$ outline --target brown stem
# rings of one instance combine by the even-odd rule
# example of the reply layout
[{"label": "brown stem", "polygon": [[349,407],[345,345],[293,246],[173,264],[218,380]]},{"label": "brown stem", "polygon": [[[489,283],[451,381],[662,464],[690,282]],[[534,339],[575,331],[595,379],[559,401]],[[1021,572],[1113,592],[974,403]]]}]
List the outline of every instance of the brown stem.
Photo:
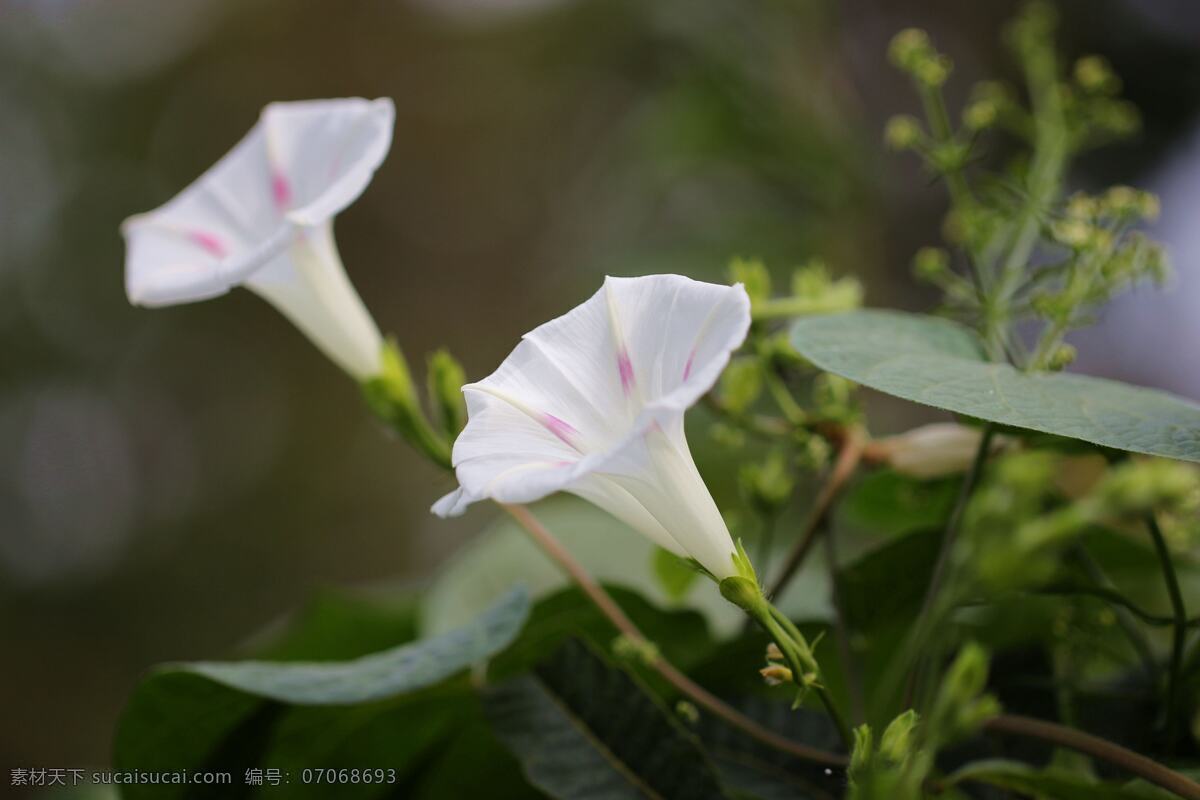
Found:
[{"label": "brown stem", "polygon": [[[764,744],[804,760],[833,767],[845,767],[849,759],[844,755],[825,751],[796,742],[772,732],[727,704],[693,681],[660,656],[651,665],[665,680],[700,706]],[[564,570],[620,633],[637,643],[644,643],[648,640],[608,594],[533,515],[525,506],[501,504],[557,565]]]},{"label": "brown stem", "polygon": [[1185,776],[1135,752],[1114,743],[1072,728],[1020,715],[1002,714],[990,720],[984,727],[990,731],[1037,739],[1073,750],[1110,763],[1159,786],[1187,800],[1200,800],[1200,785]]},{"label": "brown stem", "polygon": [[866,442],[865,432],[859,427],[853,426],[846,429],[835,462],[828,478],[817,495],[811,514],[802,535],[791,552],[780,574],[767,593],[767,597],[778,597],[788,583],[803,564],[808,554],[827,521],[835,500],[860,463]]},{"label": "brown stem", "polygon": [[[1186,800],[1200,800],[1200,784],[1146,757],[1111,742],[1072,728],[1020,715],[1002,714],[984,724],[986,730],[1045,741],[1108,762],[1174,793]],[[660,656],[652,666],[665,680],[702,707],[766,745],[805,760],[833,767],[845,767],[849,762],[847,756],[803,745],[773,732],[742,714],[694,682]],[[501,504],[541,547],[579,586],[621,633],[639,643],[649,641],[605,591],[524,506]]]}]

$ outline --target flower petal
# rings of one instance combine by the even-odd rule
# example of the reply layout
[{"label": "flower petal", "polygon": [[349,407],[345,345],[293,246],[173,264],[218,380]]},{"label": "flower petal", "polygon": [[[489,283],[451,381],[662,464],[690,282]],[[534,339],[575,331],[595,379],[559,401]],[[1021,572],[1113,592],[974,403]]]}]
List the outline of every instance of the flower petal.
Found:
[{"label": "flower petal", "polygon": [[631,279],[609,278],[599,292],[570,312],[531,331],[490,377],[465,387],[470,420],[455,444],[453,458],[462,490],[438,502],[433,511],[440,514],[458,513],[468,504],[488,497],[504,502],[530,502],[561,490],[578,494],[609,511],[673,552],[695,556],[718,576],[731,570],[732,543],[688,451],[682,421],[684,412],[715,383],[731,354],[742,343],[750,324],[749,301],[743,289],[696,282],[680,276],[665,275]]},{"label": "flower petal", "polygon": [[126,288],[131,303],[158,306],[207,299],[221,294],[279,256],[288,247],[299,226],[316,225],[326,221],[360,195],[390,146],[393,108],[390,100],[345,99],[268,105],[255,127],[207,172],[159,209],[127,219],[121,229],[127,241]]},{"label": "flower petal", "polygon": [[353,202],[365,189],[390,148],[395,114],[393,101],[385,98],[370,101],[360,98],[335,99],[271,104],[264,110],[262,121],[266,131],[268,149],[275,171],[271,182],[273,201],[285,207],[288,219],[299,225],[312,225],[324,222]]}]

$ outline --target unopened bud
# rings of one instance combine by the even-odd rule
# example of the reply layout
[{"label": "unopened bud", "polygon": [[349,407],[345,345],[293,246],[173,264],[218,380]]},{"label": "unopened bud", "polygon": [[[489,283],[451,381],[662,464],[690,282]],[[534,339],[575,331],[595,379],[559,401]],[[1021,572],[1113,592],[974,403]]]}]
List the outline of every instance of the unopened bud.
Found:
[{"label": "unopened bud", "polygon": [[936,283],[941,278],[949,271],[950,263],[949,255],[944,249],[936,247],[922,247],[915,255],[913,261],[914,274],[920,279]]},{"label": "unopened bud", "polygon": [[644,639],[636,639],[627,635],[622,635],[614,639],[612,645],[613,655],[620,661],[650,667],[657,663],[660,657],[660,651],[654,643]]},{"label": "unopened bud", "polygon": [[927,33],[921,29],[913,28],[908,28],[897,33],[892,39],[888,50],[889,58],[894,65],[906,70],[912,70],[920,60],[928,56],[933,50]]},{"label": "unopened bud", "polygon": [[793,672],[787,667],[776,664],[772,664],[759,670],[760,673],[768,685],[775,686],[793,682]]},{"label": "unopened bud", "polygon": [[1051,227],[1051,233],[1058,242],[1077,250],[1082,249],[1092,241],[1093,227],[1086,222],[1076,219],[1067,219],[1055,222]]},{"label": "unopened bud", "polygon": [[780,662],[784,661],[784,655],[776,643],[771,642],[766,646],[765,656],[767,661],[772,662]]},{"label": "unopened bud", "polygon": [[891,149],[897,151],[903,151],[915,148],[920,144],[923,134],[920,124],[915,118],[909,115],[897,115],[890,118],[886,124],[884,134],[885,144]]},{"label": "unopened bud", "polygon": [[691,702],[684,700],[678,700],[675,705],[675,712],[678,717],[686,723],[690,725],[696,725],[700,719],[700,714],[698,708]]},{"label": "unopened bud", "polygon": [[1048,370],[1055,371],[1060,371],[1073,363],[1077,356],[1077,352],[1076,348],[1069,344],[1064,344],[1059,345],[1050,356],[1046,365]]},{"label": "unopened bud", "polygon": [[919,720],[917,713],[910,709],[895,718],[886,728],[879,745],[879,753],[880,757],[894,764],[901,764],[905,762],[912,751],[914,743],[914,736]]},{"label": "unopened bud", "polygon": [[[982,439],[982,434],[978,429],[955,423],[934,423],[916,428],[900,435],[879,440],[876,444],[884,454],[885,462],[899,473],[920,479],[929,479],[963,473],[971,465]],[[1004,445],[1000,439],[994,437],[992,447],[993,451]]]},{"label": "unopened bud", "polygon": [[963,123],[969,131],[980,131],[992,127],[997,121],[999,114],[998,106],[993,102],[986,99],[969,104],[963,111]]},{"label": "unopened bud", "polygon": [[441,349],[432,354],[429,359],[427,379],[430,398],[437,410],[443,430],[452,438],[456,437],[466,424],[466,409],[462,388],[466,381],[465,373],[459,362],[447,350]]},{"label": "unopened bud", "polygon": [[729,263],[728,272],[733,283],[742,283],[747,294],[753,302],[761,302],[770,298],[772,290],[770,273],[762,260],[754,259],[735,258]]},{"label": "unopened bud", "polygon": [[1097,93],[1114,94],[1120,90],[1120,80],[1113,72],[1107,61],[1100,56],[1092,55],[1081,58],[1077,61],[1074,68],[1074,75],[1076,83],[1085,91]]}]

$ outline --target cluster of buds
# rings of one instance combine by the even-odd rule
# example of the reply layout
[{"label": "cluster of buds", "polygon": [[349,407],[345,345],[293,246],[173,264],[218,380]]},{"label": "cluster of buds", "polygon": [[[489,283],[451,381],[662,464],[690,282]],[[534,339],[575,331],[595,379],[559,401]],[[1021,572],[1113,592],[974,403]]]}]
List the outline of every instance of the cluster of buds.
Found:
[{"label": "cluster of buds", "polygon": [[729,274],[731,282],[742,283],[751,299],[754,321],[843,312],[859,308],[862,302],[862,285],[853,277],[834,278],[826,264],[815,259],[794,269],[791,276],[789,296],[779,297],[773,296],[773,283],[770,272],[762,261],[736,258],[730,263]]},{"label": "cluster of buds", "polygon": [[939,87],[945,83],[952,71],[952,63],[949,58],[935,49],[925,31],[913,27],[902,31],[895,35],[890,44],[888,54],[893,65],[909,74],[917,83],[930,87]]}]

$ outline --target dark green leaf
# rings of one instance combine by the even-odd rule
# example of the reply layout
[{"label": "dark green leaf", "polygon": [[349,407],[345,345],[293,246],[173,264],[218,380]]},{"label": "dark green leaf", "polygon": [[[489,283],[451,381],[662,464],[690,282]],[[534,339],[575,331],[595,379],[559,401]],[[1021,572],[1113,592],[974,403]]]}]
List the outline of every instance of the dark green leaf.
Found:
[{"label": "dark green leaf", "polygon": [[553,797],[567,799],[669,798],[681,800],[727,797],[709,762],[691,735],[628,674],[612,667],[580,643],[572,640],[531,675],[519,677],[489,690],[486,700],[487,714],[498,736],[520,761],[530,781]]},{"label": "dark green leaf", "polygon": [[471,624],[451,632],[348,661],[336,662],[279,662],[257,661],[225,662],[193,662],[165,665],[158,672],[187,672],[253,695],[301,705],[352,704],[381,699],[428,687],[500,651],[515,639],[529,612],[529,599],[524,589],[517,589]]},{"label": "dark green leaf", "polygon": [[1166,393],[1103,379],[1066,373],[1025,374],[1008,365],[986,361],[978,337],[958,324],[938,318],[883,311],[862,311],[832,316],[800,319],[793,325],[791,339],[798,351],[820,368],[888,394],[1000,424],[1072,438],[1111,448],[1200,462],[1200,405]]},{"label": "dark green leaf", "polygon": [[[427,757],[428,750],[481,714],[477,700],[464,684],[448,684],[444,679],[511,643],[528,611],[528,596],[518,589],[475,624],[458,632],[384,651],[399,673],[376,680],[378,663],[361,675],[345,667],[362,662],[305,664],[256,662],[264,666],[285,671],[298,666],[321,679],[307,685],[292,678],[280,685],[264,683],[271,670],[257,671],[251,681],[235,671],[233,680],[221,669],[194,670],[188,665],[174,665],[155,671],[138,686],[124,712],[116,737],[113,765],[122,770],[165,771],[211,769],[232,772],[234,786],[215,787],[207,796],[200,787],[126,786],[126,798],[227,797],[248,796],[255,790],[242,784],[247,768],[278,768],[290,772],[291,797],[328,797],[329,786],[301,787],[299,770],[306,768],[392,768],[400,775]],[[319,613],[313,632],[296,631],[283,639],[291,653],[298,642],[321,645],[316,633],[331,617]],[[338,796],[377,797],[391,790],[385,785],[346,789]],[[371,697],[379,699],[350,706],[328,704],[332,698]],[[356,683],[349,689],[330,685],[329,675],[344,675]],[[347,604],[335,615],[351,626],[355,624]],[[312,705],[287,705],[273,698],[284,696]],[[355,648],[350,638],[338,637],[338,648]],[[379,628],[369,638],[381,636]]]}]

